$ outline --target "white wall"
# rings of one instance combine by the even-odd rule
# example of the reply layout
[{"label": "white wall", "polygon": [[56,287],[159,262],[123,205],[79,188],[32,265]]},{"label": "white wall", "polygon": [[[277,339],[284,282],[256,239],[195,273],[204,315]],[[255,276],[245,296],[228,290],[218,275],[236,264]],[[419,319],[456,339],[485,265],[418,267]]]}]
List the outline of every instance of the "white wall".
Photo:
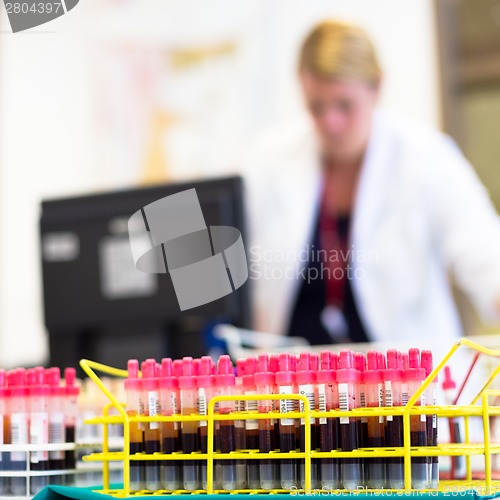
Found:
[{"label": "white wall", "polygon": [[[436,61],[431,0],[313,0],[132,0],[116,2],[103,0],[82,0],[74,10],[57,20],[26,33],[10,34],[3,7],[0,43],[0,367],[43,362],[47,353],[43,324],[37,230],[39,203],[42,198],[130,184],[137,180],[140,166],[119,152],[127,144],[111,143],[111,137],[101,135],[98,99],[103,74],[96,73],[96,68],[105,61],[103,54],[114,44],[164,47],[232,38],[238,42],[238,58],[230,83],[238,88],[233,104],[238,107],[226,125],[235,146],[219,164],[226,169],[239,151],[262,126],[288,117],[301,107],[295,80],[295,58],[300,39],[313,23],[320,18],[338,16],[361,23],[369,30],[379,48],[386,74],[383,101],[385,106],[431,124],[438,124]],[[217,151],[212,151],[213,158],[206,164],[217,165]],[[118,100],[118,105],[132,105]]]}]

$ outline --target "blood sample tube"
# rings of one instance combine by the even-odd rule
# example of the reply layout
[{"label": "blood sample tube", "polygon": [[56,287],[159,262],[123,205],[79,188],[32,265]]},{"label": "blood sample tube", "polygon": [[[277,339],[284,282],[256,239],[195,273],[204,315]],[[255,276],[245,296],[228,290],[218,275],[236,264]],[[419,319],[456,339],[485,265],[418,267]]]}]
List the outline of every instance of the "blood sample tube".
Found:
[{"label": "blood sample tube", "polygon": [[[54,444],[60,444],[65,443],[65,427],[64,423],[65,415],[65,388],[60,385],[60,369],[56,367],[45,370],[45,381],[49,387],[49,399],[48,403],[49,417],[49,443]],[[49,470],[62,470],[66,467],[65,458],[65,450],[55,450],[49,452]],[[51,476],[51,484],[61,484],[64,476]]]},{"label": "blood sample tube", "polygon": [[[269,363],[269,359],[266,354],[258,355],[258,370],[255,374],[254,378],[257,394],[273,394],[275,383],[275,375],[270,370]],[[272,418],[267,419],[258,419],[259,439],[258,446],[260,453],[269,453],[274,450],[274,423]],[[261,489],[268,490],[274,489],[277,485],[276,462],[271,459],[258,459],[260,478],[260,485]],[[264,414],[269,414],[273,411],[274,405],[273,400],[260,400],[257,402],[258,408],[258,412]]]},{"label": "blood sample tube", "polygon": [[[11,416],[10,439],[11,444],[16,445],[27,445],[29,442],[29,391],[26,385],[26,374],[24,369],[20,368],[9,373],[9,384],[11,392],[10,400],[11,406]],[[11,452],[11,469],[15,471],[26,471],[27,453],[23,451]],[[10,477],[10,484],[11,493],[16,496],[26,496],[27,492],[27,488],[26,479],[22,477]]]},{"label": "blood sample tube", "polygon": [[[220,355],[217,366],[217,373],[215,380],[218,395],[233,395],[235,386],[235,377],[231,360],[228,355]],[[235,437],[234,420],[222,420],[220,423],[220,447],[221,453],[229,453],[236,450],[235,441]],[[222,475],[221,480],[223,489],[230,491],[236,489],[236,465],[234,460],[226,459],[222,461]],[[219,414],[228,414],[235,411],[235,400],[228,401],[219,401]]]},{"label": "blood sample tube", "polygon": [[[163,416],[173,416],[178,414],[179,408],[177,397],[177,381],[173,375],[172,359],[168,358],[163,358],[161,365],[161,376],[158,381],[161,412]],[[171,454],[180,450],[180,445],[178,432],[179,428],[179,422],[162,422],[160,427],[161,431],[162,453]],[[180,461],[168,460],[162,461],[163,477],[163,487],[167,490],[176,490],[181,488],[181,472]]]},{"label": "blood sample tube", "polygon": [[[182,361],[183,374],[179,379],[179,383],[182,415],[192,415],[197,414],[197,401],[198,397],[196,385],[196,379],[194,374],[193,361],[192,357],[184,357]],[[182,432],[182,450],[184,454],[194,453],[200,451],[198,425],[198,421],[183,421],[181,426]],[[184,490],[192,491],[199,489],[200,485],[200,469],[198,461],[194,460],[184,460],[183,465],[183,480]]]},{"label": "blood sample tube", "polygon": [[[298,368],[296,372],[296,381],[298,388],[298,393],[308,398],[310,411],[315,411],[318,407],[315,395],[316,371],[312,370],[311,363],[311,353],[307,352],[303,352],[299,356]],[[305,419],[301,417],[299,428],[299,451],[305,452]],[[319,484],[318,474],[318,465],[315,461],[311,463],[311,483],[314,488]],[[311,418],[311,427],[310,431],[311,441],[311,450],[316,450],[316,422],[314,418]],[[304,460],[300,460],[299,465],[299,475],[300,483],[302,488],[306,488],[305,477],[305,465]],[[299,400],[299,412],[305,412],[305,403]]]},{"label": "blood sample tube", "polygon": [[[396,350],[392,349],[387,351],[387,368],[382,370],[382,375],[384,386],[384,407],[395,407],[402,406],[402,395],[403,373],[401,361],[401,354]],[[385,446],[390,447],[403,447],[403,416],[387,415],[385,423]],[[403,458],[397,457],[392,457],[387,459],[387,486],[391,489],[404,489],[404,465]]]},{"label": "blood sample tube", "polygon": [[[141,381],[138,377],[138,361],[134,359],[128,361],[128,377],[124,383],[126,394],[126,402],[127,414],[131,417],[139,416],[142,412],[142,386]],[[143,461],[130,460],[130,491],[138,491],[144,489],[144,480],[145,476],[144,465]],[[144,451],[143,440],[143,432],[142,428],[138,422],[130,422],[130,456]]]},{"label": "blood sample tube", "polygon": [[[161,414],[158,380],[156,376],[156,361],[153,359],[148,359],[142,363],[142,387],[143,393],[142,400],[144,401],[143,412],[144,416],[149,417],[154,417]],[[159,422],[144,422],[144,446],[145,452],[149,455],[160,452],[161,448],[160,426]],[[160,472],[159,462],[155,460],[145,462],[145,485],[147,490],[154,491],[161,489]]]},{"label": "blood sample tube", "polygon": [[[72,367],[67,367],[64,371],[65,401],[64,405],[65,417],[64,423],[65,429],[65,441],[68,443],[76,443],[76,426],[79,412],[78,407],[78,397],[80,390],[76,383],[76,369]],[[75,470],[76,468],[75,450],[67,450],[65,453],[65,468],[71,470]]]},{"label": "blood sample tube", "polygon": [[[338,391],[335,376],[335,371],[331,366],[332,357],[328,351],[322,351],[320,355],[320,369],[316,373],[318,408],[321,411],[329,411],[338,409]],[[339,425],[338,418],[322,417],[319,420],[319,448],[321,452],[327,452],[336,451],[339,447]],[[330,491],[341,487],[339,460],[331,458],[324,458],[320,460],[320,469],[321,487],[323,490]]]},{"label": "blood sample tube", "polygon": [[[346,411],[359,408],[359,394],[360,372],[354,368],[354,357],[352,351],[346,350],[340,351],[339,368],[336,373],[336,377],[338,385],[339,401],[339,407],[341,411]],[[339,418],[340,447],[341,451],[352,451],[359,448],[359,435],[358,426],[359,418],[344,416]],[[362,470],[360,458],[343,458],[341,461],[341,475],[343,487],[348,490],[354,490],[362,486]]]},{"label": "blood sample tube", "polygon": [[[210,400],[215,394],[215,379],[212,373],[213,369],[213,364],[212,359],[208,356],[201,357],[200,374],[197,378],[198,394],[197,405],[199,414],[203,417],[207,415],[208,404]],[[201,453],[208,453],[208,420],[200,420],[199,432]],[[207,475],[207,465],[205,461],[201,465],[201,475],[202,489],[208,490]],[[216,488],[220,486],[217,482],[216,468],[214,466],[213,475],[213,487]]]},{"label": "blood sample tube", "polygon": [[[30,421],[29,426],[30,444],[42,446],[49,444],[49,418],[48,409],[50,389],[48,385],[44,383],[44,367],[38,367],[28,372],[31,377],[29,389],[30,409]],[[49,454],[47,449],[41,449],[31,453],[30,460],[31,470],[36,471],[48,471],[49,465]],[[31,485],[30,489],[32,494],[36,494],[48,484],[48,477],[45,475],[31,477]]]},{"label": "blood sample tube", "polygon": [[[10,390],[7,385],[7,376],[5,370],[1,369],[0,372],[0,445],[9,444],[10,440],[10,422],[9,408]],[[9,469],[10,455],[5,452],[0,452],[0,470],[4,471]],[[6,477],[0,477],[0,498],[6,496],[9,491],[8,478]]]},{"label": "blood sample tube", "polygon": [[[246,421],[237,419],[234,421],[235,433],[235,445],[237,452],[246,449]],[[235,394],[245,394],[244,381],[243,379],[246,372],[247,359],[239,359],[236,363]],[[245,489],[247,485],[247,469],[246,461],[238,458],[235,462],[236,472],[236,489]],[[235,403],[235,411],[240,412],[246,412],[247,402],[244,400],[237,400]]]},{"label": "blood sample tube", "polygon": [[[245,370],[245,375],[243,375],[243,386],[244,394],[248,396],[254,396],[258,394],[255,383],[255,375],[258,365],[258,360],[254,357],[248,357],[246,361]],[[244,421],[245,425],[245,449],[259,449],[259,427],[257,419],[249,419]],[[259,464],[257,460],[246,460],[246,467],[248,488],[253,489],[260,489],[260,483]],[[251,412],[258,412],[258,400],[246,400],[246,411]]]},{"label": "blood sample tube", "polygon": [[[279,392],[278,387],[276,381],[276,373],[280,372],[279,361],[279,354],[271,354],[269,358],[269,371],[275,374],[275,386],[273,390],[273,394],[278,394]],[[272,422],[274,427],[274,431],[273,435],[274,439],[273,448],[277,450],[280,448],[279,419],[273,419]],[[279,413],[280,411],[280,400],[273,400],[273,410]]]},{"label": "blood sample tube", "polygon": [[[437,446],[438,435],[437,414],[426,415],[427,425],[427,446]],[[439,482],[439,464],[437,455],[432,457],[428,457],[428,471],[429,487],[434,489],[438,488]],[[425,401],[427,405],[437,405],[437,389],[438,377],[436,377],[430,384],[425,392]],[[421,366],[425,371],[426,379],[433,370],[433,361],[432,352],[428,350],[422,350],[421,355]]]},{"label": "blood sample tube", "polygon": [[[378,408],[383,406],[383,383],[381,370],[378,369],[378,361],[379,353],[370,350],[367,354],[367,369],[363,373],[366,406],[369,408]],[[381,489],[385,487],[385,460],[380,458],[365,459],[366,487],[374,489]],[[367,440],[365,446],[369,448],[385,447],[385,429],[383,416],[374,416],[367,419]]]},{"label": "blood sample tube", "polygon": [[[280,371],[276,373],[276,383],[278,387],[279,394],[296,394],[295,374],[292,370],[292,360],[293,356],[288,353],[283,353],[279,355],[279,367]],[[294,419],[288,418],[281,418],[279,421],[279,447],[281,453],[287,453],[296,450],[295,424]],[[291,490],[297,486],[296,460],[287,458],[280,460],[280,475],[282,488],[286,490]],[[296,401],[291,399],[283,399],[279,401],[281,414],[293,412],[297,409]]]},{"label": "blood sample tube", "polygon": [[[425,370],[420,367],[420,353],[417,348],[413,348],[408,351],[409,357],[409,368],[404,371],[404,375],[408,388],[408,398],[410,398],[417,392],[425,378]],[[426,415],[412,415],[410,418],[410,426],[411,446],[416,447],[427,446],[427,432]],[[424,489],[428,487],[427,461],[427,457],[412,457],[411,462],[412,488],[417,489]],[[415,406],[423,406],[425,402],[424,394],[419,398]]]},{"label": "blood sample tube", "polygon": [[[367,362],[365,353],[357,352],[354,355],[355,369],[359,371],[361,375],[359,386],[359,408],[366,408],[366,403],[365,386],[363,380],[363,372],[365,371]],[[365,415],[358,419],[359,447],[362,448],[367,447],[368,437],[368,419]],[[360,459],[362,470],[363,483],[366,484],[368,471],[365,465],[366,459]]]}]

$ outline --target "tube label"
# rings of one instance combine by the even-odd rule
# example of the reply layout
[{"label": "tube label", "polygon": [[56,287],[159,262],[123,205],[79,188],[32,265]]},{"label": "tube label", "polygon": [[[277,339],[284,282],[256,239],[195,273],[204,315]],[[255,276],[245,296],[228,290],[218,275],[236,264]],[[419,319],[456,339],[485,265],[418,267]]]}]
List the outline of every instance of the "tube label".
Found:
[{"label": "tube label", "polygon": [[[245,410],[248,412],[258,412],[258,400],[246,400]],[[245,426],[247,430],[258,430],[258,420],[254,419],[250,419],[245,421]],[[247,391],[244,395],[256,395],[259,393],[256,391]]]},{"label": "tube label", "polygon": [[[425,394],[426,393],[422,393],[421,398],[420,406],[424,406],[426,405]],[[426,418],[427,418],[425,414],[421,414],[420,417],[420,421],[422,422],[426,422]]]},{"label": "tube label", "polygon": [[[308,399],[309,403],[309,407],[310,411],[314,411],[316,409],[315,402],[314,385],[309,384],[299,386],[299,394],[304,395]],[[299,400],[299,411],[304,413],[306,409],[304,401]],[[301,424],[304,425],[305,423],[305,418],[301,418]],[[315,422],[315,418],[311,418],[310,420],[313,425]]]},{"label": "tube label", "polygon": [[[384,404],[384,384],[382,383],[378,383],[378,406],[383,408]],[[384,418],[381,414],[379,417],[379,423],[384,423]]]},{"label": "tube label", "polygon": [[[170,395],[171,400],[172,414],[174,415],[178,414],[178,407],[177,394],[175,390],[173,390]],[[177,430],[180,428],[180,422],[174,422],[174,429]]]},{"label": "tube label", "polygon": [[[39,445],[48,444],[49,440],[49,433],[48,412],[35,412],[30,414],[30,444]],[[39,450],[31,453],[31,463],[37,463],[48,460],[48,450]]]},{"label": "tube label", "polygon": [[[319,384],[318,387],[318,407],[319,411],[326,411],[326,385],[324,384]],[[320,426],[322,424],[326,424],[327,420],[324,416],[319,419]]]},{"label": "tube label", "polygon": [[[432,405],[436,405],[437,403],[437,389],[435,384],[433,384],[432,391]],[[437,416],[438,415],[434,414],[432,416],[432,425],[433,429],[436,429],[437,427]]]},{"label": "tube label", "polygon": [[[391,381],[385,381],[384,383],[385,397],[384,395],[385,405],[387,407],[392,407],[393,405],[392,385]],[[393,421],[393,415],[391,414],[392,415],[387,415],[387,421]]]},{"label": "tube label", "polygon": [[[349,411],[349,385],[346,383],[340,383],[338,387],[339,395],[339,407],[340,411]],[[340,417],[340,424],[349,424],[349,417]]]},{"label": "tube label", "polygon": [[[63,412],[51,412],[49,419],[49,442],[58,444],[65,443],[65,432],[64,421],[65,417]],[[65,456],[65,452],[62,450],[58,450],[54,451],[49,451],[49,458],[53,460],[64,460]]]},{"label": "tube label", "polygon": [[[11,444],[18,445],[23,445],[28,444],[29,440],[28,429],[28,417],[27,413],[13,413],[11,416]],[[11,461],[25,461],[27,454],[21,451],[22,452],[11,452]]]},{"label": "tube label", "polygon": [[[280,413],[289,413],[295,411],[295,400],[283,399],[279,401],[280,407]],[[293,394],[293,386],[279,386],[279,394]],[[280,420],[281,424],[285,426],[289,426],[294,425],[294,419],[288,419],[284,418]]]},{"label": "tube label", "polygon": [[[159,398],[157,391],[148,391],[148,413],[149,417],[154,417],[161,414]],[[148,425],[150,429],[159,429],[159,422],[152,422]]]},{"label": "tube label", "polygon": [[[207,415],[207,406],[206,393],[204,388],[199,388],[198,391],[197,405],[197,409],[199,414],[205,416]],[[206,427],[207,425],[207,421],[202,419],[199,423],[200,427]]]}]

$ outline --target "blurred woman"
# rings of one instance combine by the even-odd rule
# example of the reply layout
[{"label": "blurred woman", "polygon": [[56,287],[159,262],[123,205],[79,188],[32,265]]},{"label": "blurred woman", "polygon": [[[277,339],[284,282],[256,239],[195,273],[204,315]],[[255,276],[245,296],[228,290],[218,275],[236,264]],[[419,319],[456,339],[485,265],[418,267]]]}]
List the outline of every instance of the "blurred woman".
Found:
[{"label": "blurred woman", "polygon": [[352,341],[437,338],[454,339],[463,332],[452,296],[448,273],[453,273],[456,283],[469,297],[486,319],[497,318],[500,298],[500,222],[486,192],[473,170],[451,139],[438,132],[391,118],[376,109],[382,81],[382,73],[374,47],[366,32],[357,26],[328,20],[316,26],[303,43],[298,64],[300,83],[310,118],[269,132],[261,141],[250,164],[248,184],[251,221],[250,269],[253,277],[256,328],[265,331],[306,337],[313,344]]}]

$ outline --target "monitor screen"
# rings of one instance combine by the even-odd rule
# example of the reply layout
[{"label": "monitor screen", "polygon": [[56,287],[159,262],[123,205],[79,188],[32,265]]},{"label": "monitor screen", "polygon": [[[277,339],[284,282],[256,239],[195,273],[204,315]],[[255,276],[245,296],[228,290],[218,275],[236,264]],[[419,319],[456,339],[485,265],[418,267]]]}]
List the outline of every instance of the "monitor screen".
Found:
[{"label": "monitor screen", "polygon": [[242,181],[239,176],[184,183],[176,183],[69,198],[43,201],[40,225],[45,323],[49,334],[51,365],[73,364],[84,356],[105,363],[123,366],[128,358],[198,355],[206,353],[207,347],[202,335],[208,324],[219,321],[227,321],[242,327],[251,327],[248,281],[235,291],[213,301],[182,311],[170,273],[145,273],[136,268],[129,238],[129,218],[150,204],[168,196],[195,188],[206,226],[231,226],[239,230],[245,243],[245,228]]}]

